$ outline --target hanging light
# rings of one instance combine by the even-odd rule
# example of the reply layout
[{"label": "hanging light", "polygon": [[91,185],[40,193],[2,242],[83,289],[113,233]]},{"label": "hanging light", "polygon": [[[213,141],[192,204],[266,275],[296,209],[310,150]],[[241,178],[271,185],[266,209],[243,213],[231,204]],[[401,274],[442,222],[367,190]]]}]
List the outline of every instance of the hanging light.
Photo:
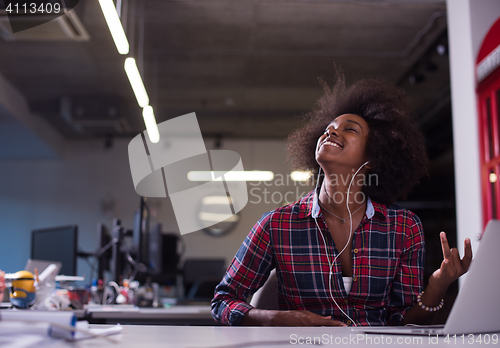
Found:
[{"label": "hanging light", "polygon": [[129,53],[129,44],[116,9],[112,0],[99,0],[99,3],[103,12],[106,21],[116,46],[119,53],[125,55]]}]

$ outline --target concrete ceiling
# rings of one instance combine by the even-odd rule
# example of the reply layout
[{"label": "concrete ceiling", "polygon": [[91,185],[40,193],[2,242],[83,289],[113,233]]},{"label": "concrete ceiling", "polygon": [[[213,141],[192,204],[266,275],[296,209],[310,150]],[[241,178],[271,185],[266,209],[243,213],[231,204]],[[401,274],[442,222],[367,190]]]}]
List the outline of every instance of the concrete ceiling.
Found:
[{"label": "concrete ceiling", "polygon": [[[130,55],[136,57],[158,122],[190,112],[196,112],[204,135],[243,138],[253,137],[283,139],[300,124],[295,117],[311,109],[315,101],[322,93],[318,78],[334,83],[333,62],[345,69],[348,81],[366,77],[380,78],[398,85],[405,89],[411,102],[420,116],[422,129],[426,131],[449,114],[442,100],[449,98],[448,56],[436,54],[436,44],[446,45],[446,4],[444,0],[341,1],[191,0],[122,0],[122,18],[131,46]],[[0,71],[25,97],[33,114],[47,120],[66,138],[71,139],[109,135],[131,137],[144,129],[141,113],[123,69],[124,57],[117,53],[97,0],[81,0],[74,10],[91,38],[87,41],[54,40],[30,41],[0,41]],[[99,106],[111,104],[117,107],[121,128],[78,132],[73,125],[61,116],[61,97],[90,110],[100,110]],[[415,72],[422,74],[426,80],[416,84],[409,84],[409,75]],[[434,62],[438,69],[430,70],[428,61]],[[106,118],[105,114],[91,116]]]}]

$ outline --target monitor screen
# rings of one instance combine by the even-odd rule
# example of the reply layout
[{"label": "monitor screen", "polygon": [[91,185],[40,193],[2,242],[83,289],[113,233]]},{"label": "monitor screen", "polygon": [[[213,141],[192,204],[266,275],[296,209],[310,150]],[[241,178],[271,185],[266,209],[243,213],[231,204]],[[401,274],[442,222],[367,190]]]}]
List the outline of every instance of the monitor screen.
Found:
[{"label": "monitor screen", "polygon": [[104,271],[110,271],[110,261],[112,257],[112,248],[109,244],[112,239],[108,229],[105,225],[100,223],[98,226],[98,242],[99,247],[97,251],[100,255],[98,259],[98,279],[104,279]]},{"label": "monitor screen", "polygon": [[77,255],[78,229],[76,225],[69,226],[41,229],[32,231],[31,255],[31,259],[51,261],[58,261],[62,263],[60,274],[67,275],[76,275]]}]

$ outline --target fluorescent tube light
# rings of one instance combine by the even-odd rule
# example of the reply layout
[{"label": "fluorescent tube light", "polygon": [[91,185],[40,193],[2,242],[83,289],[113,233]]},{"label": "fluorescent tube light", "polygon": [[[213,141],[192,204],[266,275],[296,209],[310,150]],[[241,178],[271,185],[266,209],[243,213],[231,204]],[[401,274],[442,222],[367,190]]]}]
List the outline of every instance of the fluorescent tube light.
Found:
[{"label": "fluorescent tube light", "polygon": [[229,172],[217,171],[213,172],[209,171],[190,171],[187,176],[189,181],[222,181],[221,175],[223,175],[225,181],[271,181],[274,177],[274,173],[271,171],[227,171]]},{"label": "fluorescent tube light", "polygon": [[124,55],[129,53],[129,44],[120,20],[114,4],[112,0],[99,0],[100,5],[104,15],[106,21],[116,46],[119,53]]},{"label": "fluorescent tube light", "polygon": [[152,107],[148,105],[148,106],[144,107],[143,112],[143,116],[147,131],[149,138],[152,143],[158,143],[160,139],[160,135],[159,132],[153,111]]},{"label": "fluorescent tube light", "polygon": [[238,221],[239,217],[236,215],[230,214],[212,213],[204,212],[200,212],[198,215],[199,219],[203,221],[218,222],[226,221],[229,222]]},{"label": "fluorescent tube light", "polygon": [[202,202],[203,204],[208,205],[228,205],[231,201],[231,199],[227,196],[205,196],[207,197],[203,197]]},{"label": "fluorescent tube light", "polygon": [[308,181],[312,174],[311,172],[293,171],[290,176],[292,180],[297,181]]},{"label": "fluorescent tube light", "polygon": [[141,77],[139,72],[134,58],[129,57],[125,61],[124,67],[129,80],[138,103],[140,107],[145,108],[149,103],[149,99]]}]

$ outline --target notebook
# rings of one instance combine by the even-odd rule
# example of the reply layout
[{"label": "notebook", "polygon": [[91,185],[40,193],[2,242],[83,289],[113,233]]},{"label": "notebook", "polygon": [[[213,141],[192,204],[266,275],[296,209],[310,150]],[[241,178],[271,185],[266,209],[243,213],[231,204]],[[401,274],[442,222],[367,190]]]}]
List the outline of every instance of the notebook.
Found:
[{"label": "notebook", "polygon": [[499,294],[500,286],[500,220],[489,220],[478,248],[473,256],[473,260],[461,287],[449,316],[444,326],[433,326],[371,327],[359,327],[353,330],[362,331],[366,333],[426,335],[431,334],[435,335],[488,333],[493,332],[500,332],[500,298]]}]

